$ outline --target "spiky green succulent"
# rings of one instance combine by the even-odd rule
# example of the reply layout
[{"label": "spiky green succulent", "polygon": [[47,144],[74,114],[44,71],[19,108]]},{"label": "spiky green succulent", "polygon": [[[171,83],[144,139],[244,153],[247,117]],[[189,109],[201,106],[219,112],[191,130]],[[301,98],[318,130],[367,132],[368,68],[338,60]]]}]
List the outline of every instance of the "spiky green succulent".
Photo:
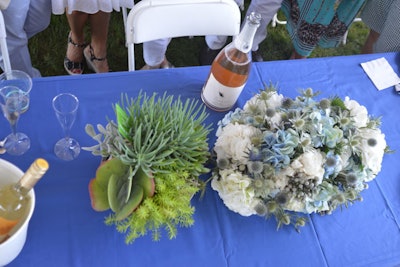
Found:
[{"label": "spiky green succulent", "polygon": [[[159,227],[165,227],[169,233],[170,238],[175,237],[177,225],[188,226],[193,223],[192,217],[194,209],[190,204],[191,197],[204,186],[204,182],[199,179],[200,175],[209,171],[204,165],[209,158],[208,137],[211,125],[205,126],[204,122],[208,115],[205,111],[205,107],[198,105],[198,101],[189,99],[184,102],[179,98],[175,99],[171,96],[164,95],[160,97],[154,94],[150,97],[140,92],[138,97],[134,99],[123,94],[120,102],[114,105],[117,123],[111,120],[105,127],[97,125],[98,134],[91,124],[86,125],[86,131],[98,144],[83,149],[91,151],[95,155],[115,159],[126,167],[129,172],[119,170],[97,172],[96,178],[91,181],[89,187],[93,208],[97,210],[103,210],[109,207],[116,213],[110,215],[106,220],[107,224],[115,224],[119,231],[128,232],[126,241],[131,242],[146,231],[144,229],[151,230],[155,239],[159,239]],[[155,195],[139,198],[132,195],[141,190],[142,183],[134,182],[145,174],[155,179]],[[113,208],[113,203],[117,203],[117,208]],[[131,213],[125,216],[126,209]],[[119,216],[121,209],[124,216]],[[137,207],[131,203],[139,203]],[[136,176],[137,172],[144,173]],[[115,196],[121,192],[125,194]]]},{"label": "spiky green succulent", "polygon": [[209,156],[207,138],[211,125],[204,126],[204,121],[208,115],[205,111],[205,107],[199,106],[196,100],[187,100],[183,103],[179,98],[174,100],[173,96],[164,95],[158,98],[154,93],[150,98],[141,93],[136,99],[129,99],[128,96],[122,97],[121,103],[114,106],[117,119],[117,124],[111,121],[105,127],[97,124],[98,134],[92,125],[86,125],[86,132],[100,144],[85,149],[96,155],[100,155],[106,158],[111,157],[119,157],[124,164],[135,166],[134,172],[140,167],[146,172],[151,171],[155,173],[165,170],[165,166],[170,166],[179,169],[191,169],[194,176],[209,171],[203,166]]}]

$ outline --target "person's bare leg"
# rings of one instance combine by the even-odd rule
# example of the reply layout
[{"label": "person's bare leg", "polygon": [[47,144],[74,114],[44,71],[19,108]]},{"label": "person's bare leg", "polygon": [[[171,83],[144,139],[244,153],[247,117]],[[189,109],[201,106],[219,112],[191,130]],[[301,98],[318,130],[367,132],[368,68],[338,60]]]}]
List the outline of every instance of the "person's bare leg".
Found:
[{"label": "person's bare leg", "polygon": [[293,51],[289,59],[305,59],[308,57],[304,56],[303,56],[296,52],[298,51],[294,50]]},{"label": "person's bare leg", "polygon": [[108,72],[109,70],[107,59],[107,45],[108,33],[110,17],[110,13],[106,13],[101,11],[90,15],[89,18],[91,30],[91,41],[90,46],[85,49],[87,55],[91,55],[93,65],[96,72]]},{"label": "person's bare leg", "polygon": [[74,74],[78,74],[82,73],[82,69],[78,69],[79,64],[83,61],[83,50],[85,46],[84,27],[88,18],[88,14],[81,12],[77,11],[73,11],[70,15],[67,11],[66,16],[71,30],[69,34],[68,45],[66,54],[66,58],[71,62],[69,68],[67,65],[68,70]]},{"label": "person's bare leg", "polygon": [[362,54],[369,54],[373,53],[373,46],[377,40],[379,38],[380,34],[372,30],[370,30],[370,32],[363,47],[361,51]]}]

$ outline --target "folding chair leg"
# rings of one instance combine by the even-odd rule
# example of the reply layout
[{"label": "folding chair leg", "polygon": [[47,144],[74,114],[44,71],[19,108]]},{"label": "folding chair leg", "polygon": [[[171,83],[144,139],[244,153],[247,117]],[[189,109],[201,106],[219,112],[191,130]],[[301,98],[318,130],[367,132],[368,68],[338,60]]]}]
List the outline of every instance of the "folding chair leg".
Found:
[{"label": "folding chair leg", "polygon": [[129,71],[135,71],[135,60],[134,45],[132,42],[130,45],[129,43],[128,50],[128,67]]}]

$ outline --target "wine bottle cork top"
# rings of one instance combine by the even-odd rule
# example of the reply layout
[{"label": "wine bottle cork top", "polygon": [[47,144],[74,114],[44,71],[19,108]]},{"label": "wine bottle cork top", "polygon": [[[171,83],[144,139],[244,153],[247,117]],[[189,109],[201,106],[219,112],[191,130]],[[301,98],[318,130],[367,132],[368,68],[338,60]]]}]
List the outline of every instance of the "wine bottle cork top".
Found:
[{"label": "wine bottle cork top", "polygon": [[48,170],[49,166],[48,162],[45,159],[41,158],[37,158],[31,165],[20,180],[19,182],[19,186],[20,188],[24,188],[24,190],[28,191],[34,187],[34,186],[38,181],[46,172]]},{"label": "wine bottle cork top", "polygon": [[48,163],[45,159],[41,158],[37,158],[39,159],[36,159],[36,163],[38,167],[42,170],[47,170],[49,168],[49,164]]}]

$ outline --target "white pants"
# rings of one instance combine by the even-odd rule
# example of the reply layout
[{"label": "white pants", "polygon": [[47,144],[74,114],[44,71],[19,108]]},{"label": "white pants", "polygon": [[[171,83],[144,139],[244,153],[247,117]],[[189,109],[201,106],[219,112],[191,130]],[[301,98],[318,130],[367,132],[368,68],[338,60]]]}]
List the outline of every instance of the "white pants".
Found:
[{"label": "white pants", "polygon": [[[254,11],[261,14],[261,20],[260,25],[255,34],[255,35],[252,47],[252,51],[257,51],[261,42],[266,38],[267,34],[267,27],[270,22],[281,6],[282,0],[252,0],[246,13],[246,17],[252,12]],[[225,44],[228,36],[219,36],[211,35],[204,38],[209,48],[214,50],[221,49]],[[241,0],[234,0],[240,5]],[[242,26],[245,25],[243,21]]]},{"label": "white pants", "polygon": [[160,64],[161,64],[164,59],[167,48],[171,40],[171,38],[166,38],[164,39],[160,39],[143,43],[143,57],[146,64],[150,66],[156,66]]},{"label": "white pants", "polygon": [[[7,9],[2,10],[6,27],[6,39],[9,52],[11,67],[12,69],[24,71],[32,77],[40,76],[40,72],[32,67],[30,55],[28,47],[28,39],[34,35],[46,29],[50,23],[51,13],[51,0],[11,0],[11,1]],[[3,60],[4,59],[0,58],[0,65],[2,69],[4,69]]]}]

